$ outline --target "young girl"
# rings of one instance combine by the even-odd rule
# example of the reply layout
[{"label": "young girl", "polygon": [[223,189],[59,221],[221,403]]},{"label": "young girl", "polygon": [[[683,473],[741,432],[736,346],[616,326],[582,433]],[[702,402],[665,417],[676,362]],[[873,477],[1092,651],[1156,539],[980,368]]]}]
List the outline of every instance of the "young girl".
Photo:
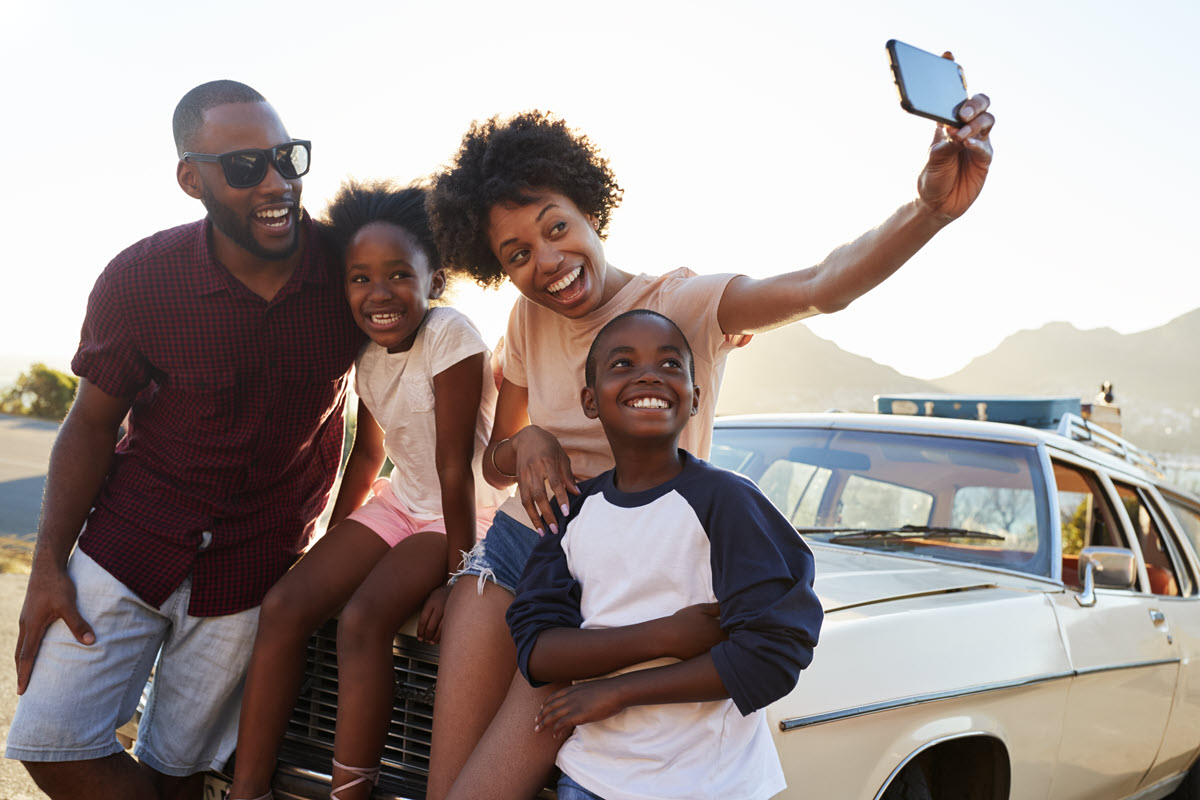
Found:
[{"label": "young girl", "polygon": [[[429,230],[423,188],[349,183],[333,199],[322,227],[343,252],[345,293],[356,322],[371,339],[356,361],[356,386],[359,396],[357,431],[330,522],[330,530],[268,594],[263,604],[242,706],[232,798],[269,798],[278,747],[301,683],[306,641],[317,626],[343,607],[338,624],[339,691],[331,798],[339,800],[368,797],[375,782],[392,705],[394,633],[412,613],[422,609],[417,635],[428,641],[438,641],[449,576],[486,527],[504,493],[489,486],[479,477],[497,394],[487,348],[470,320],[450,307],[429,307],[443,292],[447,280]],[[386,454],[395,463],[390,478],[376,479]]]},{"label": "young girl", "polygon": [[[544,783],[560,741],[547,732],[534,732],[532,721],[555,686],[533,689],[515,673],[516,655],[503,617],[540,530],[556,530],[554,508],[565,508],[569,493],[577,493],[576,478],[592,478],[614,465],[600,424],[583,416],[578,399],[585,353],[597,332],[614,317],[632,308],[650,308],[676,321],[693,347],[701,405],[681,435],[681,448],[707,459],[723,361],[741,335],[769,330],[813,314],[841,309],[894,272],[940,229],[967,210],[980,191],[992,156],[988,136],[994,121],[985,95],[976,95],[961,106],[962,128],[939,128],[918,184],[918,195],[878,227],[835,250],[818,266],[759,280],[733,274],[701,276],[682,268],[661,276],[626,273],[607,263],[601,240],[622,193],[608,165],[591,141],[553,118],[535,111],[471,126],[449,168],[438,179],[430,200],[431,220],[443,257],[487,285],[509,278],[520,291],[506,334],[502,384],[483,474],[496,487],[519,486],[519,494],[503,504],[485,541],[473,552],[464,573],[480,579],[457,581],[450,596],[441,651],[428,798],[528,798]],[[670,637],[637,646],[669,657]],[[752,216],[755,198],[746,198],[747,216]]]}]

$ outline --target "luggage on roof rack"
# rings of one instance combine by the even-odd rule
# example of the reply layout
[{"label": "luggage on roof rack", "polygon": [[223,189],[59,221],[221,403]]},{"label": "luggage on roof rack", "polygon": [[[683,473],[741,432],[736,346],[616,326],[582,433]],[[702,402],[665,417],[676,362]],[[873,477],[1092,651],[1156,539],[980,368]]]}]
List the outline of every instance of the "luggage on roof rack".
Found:
[{"label": "luggage on roof rack", "polygon": [[1052,431],[1067,438],[1099,448],[1132,464],[1161,476],[1161,470],[1155,457],[1097,422],[1086,419],[1094,410],[1091,404],[1085,407],[1079,398],[930,394],[898,394],[875,396],[877,413],[1001,422]]},{"label": "luggage on roof rack", "polygon": [[917,394],[876,395],[877,413],[966,419],[1009,423],[1046,430],[1055,430],[1066,414],[1081,415],[1081,400],[1076,397],[1059,397]]}]

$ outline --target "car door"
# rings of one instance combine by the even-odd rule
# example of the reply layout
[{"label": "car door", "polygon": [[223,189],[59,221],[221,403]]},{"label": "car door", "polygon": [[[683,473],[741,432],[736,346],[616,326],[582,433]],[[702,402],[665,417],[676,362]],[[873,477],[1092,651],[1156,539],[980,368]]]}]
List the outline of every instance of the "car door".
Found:
[{"label": "car door", "polygon": [[1158,604],[1179,650],[1181,665],[1174,703],[1155,764],[1141,785],[1147,787],[1188,768],[1195,759],[1200,738],[1200,584],[1195,544],[1200,538],[1200,507],[1183,498],[1163,494],[1149,484],[1131,482],[1130,490],[1136,490],[1139,503],[1135,506],[1123,498],[1138,536],[1146,540],[1142,546],[1149,567],[1154,558],[1169,557],[1178,578],[1178,593],[1158,596]]},{"label": "car door", "polygon": [[[1124,508],[1118,505],[1116,491],[1108,476],[1066,456],[1053,462],[1059,506],[1065,592],[1052,597],[1074,674],[1067,702],[1062,739],[1050,797],[1060,800],[1098,800],[1131,796],[1154,763],[1169,717],[1179,669],[1179,649],[1160,620],[1159,599],[1141,590],[1096,589],[1094,605],[1083,605],[1077,573],[1078,553],[1086,546],[1105,546],[1135,549]],[[1149,584],[1139,557],[1139,585]]]}]

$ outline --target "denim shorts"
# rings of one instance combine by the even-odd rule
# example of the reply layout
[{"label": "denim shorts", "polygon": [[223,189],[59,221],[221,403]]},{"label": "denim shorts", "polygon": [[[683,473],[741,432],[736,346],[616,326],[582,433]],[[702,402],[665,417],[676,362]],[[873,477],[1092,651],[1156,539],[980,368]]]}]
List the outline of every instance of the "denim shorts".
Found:
[{"label": "denim shorts", "polygon": [[560,777],[556,788],[556,792],[558,800],[605,800],[602,797],[588,790],[572,779],[564,773]]},{"label": "denim shorts", "polygon": [[518,522],[503,512],[497,511],[485,538],[477,544],[467,556],[462,570],[456,574],[454,580],[470,575],[478,576],[478,589],[481,594],[485,581],[490,580],[511,593],[515,594],[526,564],[534,547],[540,538],[536,531]]},{"label": "denim shorts", "polygon": [[105,757],[123,751],[114,731],[134,716],[152,667],[156,675],[140,724],[134,752],[138,759],[164,775],[181,776],[224,767],[235,746],[243,680],[257,626],[259,607],[221,617],[188,617],[191,582],[187,579],[158,609],[148,605],[88,556],[76,549],[67,566],[75,585],[80,614],[92,626],[97,640],[90,646],[78,643],[62,620],[55,621],[45,634],[26,692],[20,697],[7,739],[6,757],[31,762],[79,761]]}]

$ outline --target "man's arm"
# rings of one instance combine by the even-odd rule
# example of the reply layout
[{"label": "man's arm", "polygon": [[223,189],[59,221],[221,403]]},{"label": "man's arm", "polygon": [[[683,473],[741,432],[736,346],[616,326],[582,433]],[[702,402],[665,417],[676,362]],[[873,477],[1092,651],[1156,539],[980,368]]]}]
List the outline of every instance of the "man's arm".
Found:
[{"label": "man's arm", "polygon": [[980,194],[993,157],[989,137],[995,119],[987,110],[990,102],[986,95],[975,95],[958,111],[965,124],[957,129],[937,128],[926,164],[918,180],[918,197],[892,214],[882,225],[835,249],[818,266],[762,279],[739,276],[729,282],[718,307],[718,321],[724,334],[751,334],[770,330],[818,313],[839,311],[890,276],[948,223],[962,215]]},{"label": "man's arm", "polygon": [[66,570],[67,559],[111,465],[119,426],[130,408],[131,400],[108,395],[86,379],[81,379],[73,406],[62,424],[51,454],[34,558],[26,595],[19,621],[19,632],[15,655],[18,694],[22,694],[27,686],[44,633],[53,621],[61,617],[81,644],[90,645],[95,641],[94,633],[78,612],[74,586]]}]

